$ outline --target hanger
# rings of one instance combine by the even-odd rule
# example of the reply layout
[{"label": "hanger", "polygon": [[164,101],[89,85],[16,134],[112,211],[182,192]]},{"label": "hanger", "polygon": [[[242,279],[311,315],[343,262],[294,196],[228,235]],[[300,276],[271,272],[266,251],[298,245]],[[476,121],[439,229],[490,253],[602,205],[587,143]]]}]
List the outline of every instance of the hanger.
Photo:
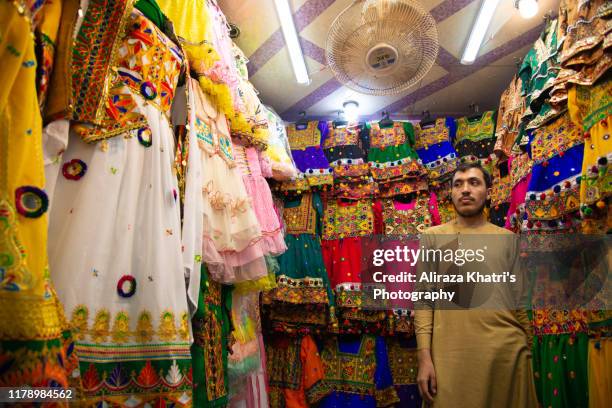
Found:
[{"label": "hanger", "polygon": [[304,111],[302,111],[298,114],[301,116],[300,118],[295,124],[297,130],[303,130],[308,126],[309,122],[307,118],[306,117],[306,112]]},{"label": "hanger", "polygon": [[429,111],[427,110],[422,112],[423,119],[419,122],[421,129],[423,129],[430,128],[434,126],[436,122],[436,120],[435,119],[431,119],[431,115]]},{"label": "hanger", "polygon": [[479,113],[479,107],[477,104],[473,103],[469,105],[470,110],[473,112],[472,115],[468,116],[468,120],[476,120],[482,118],[482,113]]},{"label": "hanger", "polygon": [[389,112],[385,111],[383,111],[382,114],[382,118],[378,123],[380,127],[388,127],[393,126],[394,123],[393,122],[389,117]]},{"label": "hanger", "polygon": [[339,129],[346,128],[348,125],[348,121],[340,119],[341,111],[338,111],[337,114],[338,116],[336,120],[332,122],[334,129]]}]

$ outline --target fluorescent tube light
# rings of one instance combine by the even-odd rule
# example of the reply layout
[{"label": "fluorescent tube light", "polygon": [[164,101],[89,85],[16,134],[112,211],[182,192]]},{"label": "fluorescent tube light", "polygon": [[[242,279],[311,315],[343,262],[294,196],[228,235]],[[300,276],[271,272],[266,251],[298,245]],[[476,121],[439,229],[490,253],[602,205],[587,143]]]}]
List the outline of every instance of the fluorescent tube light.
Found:
[{"label": "fluorescent tube light", "polygon": [[477,56],[483,40],[498,4],[500,0],[482,0],[481,6],[475,23],[471,31],[468,42],[463,54],[461,61],[462,64],[470,64],[474,62]]},{"label": "fluorescent tube light", "polygon": [[303,54],[299,42],[292,14],[287,0],[274,0],[276,9],[287,48],[289,53],[292,66],[297,82],[305,85],[310,83],[310,79],[306,67]]}]

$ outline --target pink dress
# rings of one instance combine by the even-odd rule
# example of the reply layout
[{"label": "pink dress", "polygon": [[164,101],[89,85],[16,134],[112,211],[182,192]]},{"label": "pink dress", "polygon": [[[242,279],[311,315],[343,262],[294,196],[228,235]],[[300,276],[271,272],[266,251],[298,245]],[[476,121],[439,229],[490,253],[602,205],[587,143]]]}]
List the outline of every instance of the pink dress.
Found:
[{"label": "pink dress", "polygon": [[242,174],[243,181],[260,225],[261,230],[263,237],[259,244],[267,255],[277,256],[283,253],[287,248],[283,237],[280,220],[274,208],[271,191],[267,182],[264,177],[271,177],[272,171],[269,161],[257,150],[253,147],[246,147],[239,145],[235,145],[235,162]]}]

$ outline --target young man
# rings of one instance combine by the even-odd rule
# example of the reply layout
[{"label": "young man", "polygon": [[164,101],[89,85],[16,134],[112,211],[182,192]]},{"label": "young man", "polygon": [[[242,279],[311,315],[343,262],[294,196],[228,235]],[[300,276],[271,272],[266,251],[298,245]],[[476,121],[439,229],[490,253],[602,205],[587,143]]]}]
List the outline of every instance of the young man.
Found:
[{"label": "young man", "polygon": [[[538,407],[531,365],[531,328],[525,310],[517,309],[517,303],[507,301],[508,307],[502,307],[504,300],[521,298],[522,289],[512,292],[515,288],[503,285],[488,286],[476,284],[465,298],[472,307],[450,307],[439,302],[417,307],[415,318],[419,365],[417,382],[425,403],[438,408]],[[515,267],[517,258],[516,241],[512,233],[487,222],[484,211],[486,201],[490,193],[491,183],[490,175],[478,164],[467,163],[459,165],[452,179],[452,199],[457,215],[454,221],[429,229],[423,234],[424,242],[429,245],[463,248],[470,245],[488,246],[483,267],[491,272],[502,272]],[[456,267],[440,261],[420,264],[418,271],[456,271]],[[484,292],[488,293],[480,303],[473,300]],[[467,287],[460,284],[455,286],[459,292]]]}]

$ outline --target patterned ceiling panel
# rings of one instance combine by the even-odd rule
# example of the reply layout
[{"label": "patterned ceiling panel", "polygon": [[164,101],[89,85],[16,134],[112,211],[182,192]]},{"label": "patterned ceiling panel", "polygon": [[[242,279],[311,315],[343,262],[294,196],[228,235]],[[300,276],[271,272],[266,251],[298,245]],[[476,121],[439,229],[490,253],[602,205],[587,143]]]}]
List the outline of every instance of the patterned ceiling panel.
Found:
[{"label": "patterned ceiling panel", "polygon": [[241,36],[236,40],[249,59],[249,72],[251,80],[259,91],[263,102],[273,107],[287,120],[294,120],[302,110],[311,118],[335,118],[345,100],[359,101],[362,118],[377,119],[383,110],[392,111],[397,118],[418,119],[423,111],[429,111],[433,116],[470,114],[469,103],[476,103],[481,110],[495,109],[500,95],[516,70],[515,60],[524,56],[543,28],[543,16],[547,13],[555,14],[560,0],[539,0],[540,11],[538,16],[528,20],[522,19],[514,7],[514,0],[502,0],[497,9],[476,62],[469,66],[460,65],[459,60],[482,0],[420,0],[422,5],[431,12],[438,25],[440,49],[436,64],[421,82],[400,95],[381,97],[361,95],[341,85],[326,66],[325,45],[328,30],[335,18],[353,0],[289,0],[312,82],[307,86],[297,84],[295,80],[275,9],[273,0],[218,0],[229,20],[241,28]]}]

